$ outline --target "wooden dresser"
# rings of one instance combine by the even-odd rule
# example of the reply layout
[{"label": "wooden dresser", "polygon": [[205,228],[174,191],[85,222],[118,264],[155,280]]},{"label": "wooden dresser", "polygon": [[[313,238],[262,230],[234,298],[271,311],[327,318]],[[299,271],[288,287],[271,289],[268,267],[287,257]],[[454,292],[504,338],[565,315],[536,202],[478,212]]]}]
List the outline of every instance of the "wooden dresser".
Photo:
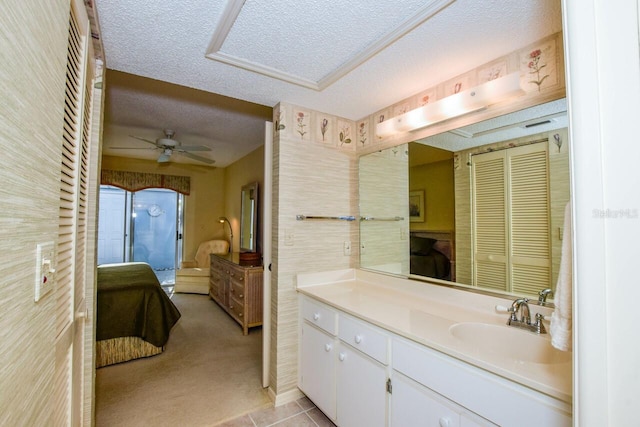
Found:
[{"label": "wooden dresser", "polygon": [[263,305],[263,267],[259,265],[241,265],[238,253],[226,255],[211,255],[210,266],[209,295],[215,301],[242,326],[244,335],[248,334],[249,328],[262,325]]}]

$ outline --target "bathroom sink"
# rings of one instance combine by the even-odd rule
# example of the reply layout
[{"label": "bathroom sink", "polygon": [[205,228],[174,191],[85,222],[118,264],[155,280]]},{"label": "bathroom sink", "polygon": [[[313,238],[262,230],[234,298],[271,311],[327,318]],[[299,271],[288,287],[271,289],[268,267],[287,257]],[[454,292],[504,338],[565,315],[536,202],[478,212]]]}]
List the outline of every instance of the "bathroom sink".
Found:
[{"label": "bathroom sink", "polygon": [[492,324],[469,322],[453,324],[448,331],[463,344],[461,345],[472,354],[480,357],[485,356],[522,362],[545,364],[554,364],[567,362],[571,360],[571,352],[563,352],[552,347],[548,334],[538,335],[534,333],[512,327]]}]

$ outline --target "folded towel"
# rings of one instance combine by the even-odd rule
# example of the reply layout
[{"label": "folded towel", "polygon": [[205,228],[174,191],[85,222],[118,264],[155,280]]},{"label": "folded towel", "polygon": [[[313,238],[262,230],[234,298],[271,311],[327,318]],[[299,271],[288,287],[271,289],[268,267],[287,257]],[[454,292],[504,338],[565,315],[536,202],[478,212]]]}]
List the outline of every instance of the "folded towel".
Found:
[{"label": "folded towel", "polygon": [[551,342],[554,347],[563,351],[568,351],[572,350],[572,234],[571,229],[572,227],[570,203],[566,203],[565,212],[562,249],[558,278],[554,295],[555,310],[552,315],[550,325]]}]

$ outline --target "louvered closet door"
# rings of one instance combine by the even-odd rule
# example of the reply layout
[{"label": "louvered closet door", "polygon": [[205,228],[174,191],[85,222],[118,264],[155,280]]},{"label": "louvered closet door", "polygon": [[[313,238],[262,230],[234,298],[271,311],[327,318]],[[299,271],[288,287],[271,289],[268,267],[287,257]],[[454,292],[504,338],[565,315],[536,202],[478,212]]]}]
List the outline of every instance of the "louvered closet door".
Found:
[{"label": "louvered closet door", "polygon": [[539,290],[550,287],[551,276],[550,233],[550,214],[547,143],[538,143],[509,150],[511,209],[510,215],[511,231],[511,290],[516,293],[527,295],[535,295]]},{"label": "louvered closet door", "polygon": [[72,1],[70,20],[62,151],[60,201],[56,275],[56,357],[53,402],[54,426],[80,425],[82,421],[81,403],[82,399],[83,331],[82,319],[77,323],[74,314],[84,308],[85,276],[86,204],[87,200],[88,144],[90,125],[90,91],[91,71],[88,65],[89,40],[88,36],[88,20],[82,2]]},{"label": "louvered closet door", "polygon": [[545,142],[472,156],[473,239],[474,249],[473,273],[474,285],[529,295],[537,293],[541,289],[549,287],[551,270],[550,247],[549,194],[547,143]]},{"label": "louvered closet door", "polygon": [[474,250],[473,285],[500,290],[505,290],[505,283],[507,283],[508,231],[506,214],[507,210],[506,155],[505,151],[499,151],[472,157],[472,166],[473,228],[474,232],[473,241]]}]

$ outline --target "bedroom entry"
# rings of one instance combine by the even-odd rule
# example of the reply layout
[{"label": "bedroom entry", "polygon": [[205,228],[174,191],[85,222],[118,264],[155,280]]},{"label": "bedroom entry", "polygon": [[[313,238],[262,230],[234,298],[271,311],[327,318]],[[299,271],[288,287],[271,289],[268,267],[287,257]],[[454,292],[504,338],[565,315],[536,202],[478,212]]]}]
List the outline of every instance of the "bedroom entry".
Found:
[{"label": "bedroom entry", "polygon": [[151,188],[133,192],[127,191],[114,186],[101,185],[98,233],[98,264],[128,262],[147,262],[153,269],[161,284],[165,287],[175,284],[175,270],[181,258],[182,252],[182,232],[184,196],[172,190]]}]

